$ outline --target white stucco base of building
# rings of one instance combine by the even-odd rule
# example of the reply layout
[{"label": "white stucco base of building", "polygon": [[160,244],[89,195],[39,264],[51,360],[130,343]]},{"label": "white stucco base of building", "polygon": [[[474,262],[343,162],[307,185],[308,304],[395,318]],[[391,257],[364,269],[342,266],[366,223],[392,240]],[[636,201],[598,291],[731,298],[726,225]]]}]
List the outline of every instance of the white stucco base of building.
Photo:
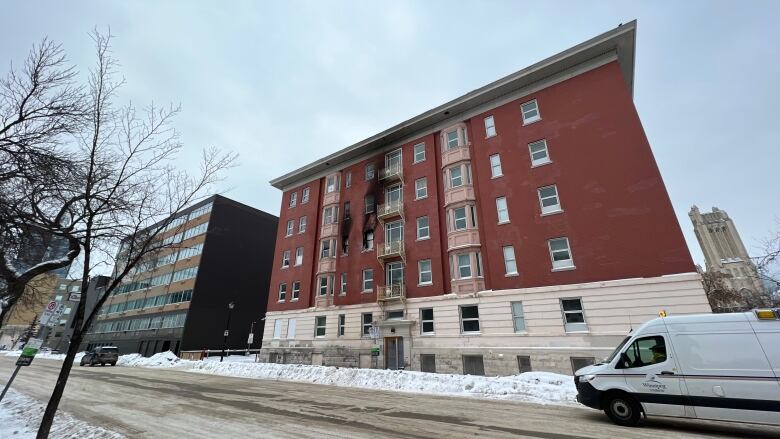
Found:
[{"label": "white stucco base of building", "polygon": [[[260,361],[356,367],[400,368],[451,373],[482,371],[487,375],[510,375],[528,369],[570,374],[583,364],[604,359],[631,330],[664,310],[668,315],[711,313],[698,272],[667,276],[521,289],[486,291],[465,295],[448,295],[413,299],[381,306],[375,303],[280,312],[267,312]],[[565,329],[561,299],[581,299],[585,323],[575,331]],[[479,315],[479,332],[463,333],[460,307],[478,305]],[[363,335],[363,313],[371,313],[378,332],[376,340]],[[433,308],[433,333],[424,334],[421,329],[421,309]],[[511,302],[522,302],[524,330],[515,331]],[[315,317],[325,317],[325,335],[315,336]],[[404,319],[385,320],[386,312],[404,310]],[[339,315],[344,315],[343,336],[339,332]],[[372,356],[372,348],[378,348],[379,356]]]}]

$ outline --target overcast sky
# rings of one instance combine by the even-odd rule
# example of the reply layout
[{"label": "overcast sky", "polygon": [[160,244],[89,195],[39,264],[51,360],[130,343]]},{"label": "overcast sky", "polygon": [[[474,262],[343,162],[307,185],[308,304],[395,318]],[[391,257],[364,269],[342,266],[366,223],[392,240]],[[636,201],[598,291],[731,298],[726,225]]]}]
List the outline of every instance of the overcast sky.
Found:
[{"label": "overcast sky", "polygon": [[780,217],[780,194],[777,175],[780,162],[780,84],[780,25],[780,2],[599,2],[395,1],[379,2],[215,2],[173,1],[15,2],[5,4],[0,35],[0,73],[5,74],[11,61],[20,62],[34,43],[47,36],[63,44],[71,60],[83,71],[95,60],[88,32],[94,27],[115,33],[114,51],[127,81],[120,98],[139,104],[177,102],[184,108],[176,123],[185,144],[183,166],[192,166],[201,148],[212,145],[240,153],[240,166],[230,172],[222,188],[230,198],[278,215],[281,195],[267,181],[383,130],[399,122],[631,20],[639,19],[634,100],[695,261],[704,261],[686,212],[694,203],[704,210],[716,205],[734,218],[745,243],[754,255]]}]

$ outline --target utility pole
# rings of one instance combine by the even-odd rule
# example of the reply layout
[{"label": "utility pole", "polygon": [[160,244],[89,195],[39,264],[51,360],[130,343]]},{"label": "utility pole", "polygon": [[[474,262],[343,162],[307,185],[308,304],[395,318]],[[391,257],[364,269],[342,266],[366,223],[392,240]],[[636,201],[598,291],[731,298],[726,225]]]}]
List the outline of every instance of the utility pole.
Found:
[{"label": "utility pole", "polygon": [[226,328],[224,332],[223,349],[220,358],[220,362],[223,362],[224,355],[227,348],[229,332],[231,316],[232,311],[235,305],[235,304],[232,300],[228,305],[228,310]]},{"label": "utility pole", "polygon": [[247,342],[247,355],[249,355],[249,351],[251,350],[251,346],[253,343],[253,332],[254,324],[256,323],[254,320],[252,323],[251,321],[250,331]]}]

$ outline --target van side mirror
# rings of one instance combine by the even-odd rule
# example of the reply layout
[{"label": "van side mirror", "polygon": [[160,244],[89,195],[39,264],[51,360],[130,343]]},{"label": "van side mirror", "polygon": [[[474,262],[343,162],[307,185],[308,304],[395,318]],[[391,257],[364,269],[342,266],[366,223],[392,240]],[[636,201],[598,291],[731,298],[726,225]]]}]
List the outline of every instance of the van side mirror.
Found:
[{"label": "van side mirror", "polygon": [[619,359],[616,365],[616,369],[624,369],[630,367],[630,360],[626,353],[624,352],[620,354]]}]

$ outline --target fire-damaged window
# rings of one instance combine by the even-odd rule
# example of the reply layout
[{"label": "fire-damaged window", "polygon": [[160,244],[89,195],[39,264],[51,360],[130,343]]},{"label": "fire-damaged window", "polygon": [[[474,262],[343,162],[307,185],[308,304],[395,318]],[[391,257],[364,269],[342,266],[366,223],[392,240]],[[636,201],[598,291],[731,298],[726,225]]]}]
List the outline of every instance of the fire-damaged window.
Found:
[{"label": "fire-damaged window", "polygon": [[348,255],[349,249],[349,235],[351,227],[352,221],[350,209],[350,202],[345,202],[343,207],[344,211],[344,219],[341,225],[341,239],[342,255]]},{"label": "fire-damaged window", "polygon": [[371,230],[364,232],[364,249],[366,250],[370,250],[374,248],[374,232]]},{"label": "fire-damaged window", "polygon": [[365,213],[367,214],[374,213],[375,211],[375,199],[373,195],[370,194],[365,196],[364,200],[365,208]]}]

